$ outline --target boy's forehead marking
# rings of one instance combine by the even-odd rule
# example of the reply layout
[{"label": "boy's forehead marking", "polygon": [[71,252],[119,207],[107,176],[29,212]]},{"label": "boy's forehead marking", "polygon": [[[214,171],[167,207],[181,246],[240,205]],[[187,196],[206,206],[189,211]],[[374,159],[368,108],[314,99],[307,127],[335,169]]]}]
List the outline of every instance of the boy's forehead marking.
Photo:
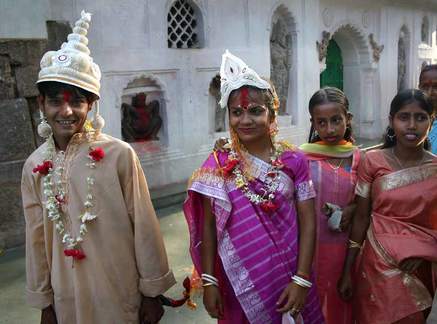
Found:
[{"label": "boy's forehead marking", "polygon": [[71,92],[68,90],[64,90],[62,94],[62,96],[65,102],[69,102],[72,96]]}]

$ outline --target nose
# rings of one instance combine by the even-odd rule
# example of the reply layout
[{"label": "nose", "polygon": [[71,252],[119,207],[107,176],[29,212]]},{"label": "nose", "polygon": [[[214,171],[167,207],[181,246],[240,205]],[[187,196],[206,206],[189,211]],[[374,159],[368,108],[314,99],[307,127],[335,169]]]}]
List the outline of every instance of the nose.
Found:
[{"label": "nose", "polygon": [[335,127],[332,123],[328,122],[328,126],[327,130],[328,134],[332,134],[335,133]]},{"label": "nose", "polygon": [[248,112],[247,111],[243,111],[242,115],[240,116],[242,116],[240,122],[240,123],[244,125],[248,125],[252,123],[252,119],[250,117]]},{"label": "nose", "polygon": [[72,109],[69,103],[68,102],[64,102],[60,109],[59,114],[64,117],[71,116],[73,112],[72,113]]},{"label": "nose", "polygon": [[408,125],[408,129],[416,129],[416,121],[414,117],[415,116],[411,116],[411,118],[409,120]]}]

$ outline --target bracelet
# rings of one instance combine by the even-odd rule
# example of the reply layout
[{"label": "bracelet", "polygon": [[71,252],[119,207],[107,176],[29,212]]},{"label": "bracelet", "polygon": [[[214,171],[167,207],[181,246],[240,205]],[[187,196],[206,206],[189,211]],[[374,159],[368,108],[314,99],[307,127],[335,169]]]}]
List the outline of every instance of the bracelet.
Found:
[{"label": "bracelet", "polygon": [[310,275],[308,275],[302,272],[299,271],[295,274],[298,276],[308,281],[310,281],[311,280]]},{"label": "bracelet", "polygon": [[362,244],[359,243],[350,239],[349,238],[349,243],[348,248],[353,249],[351,248],[356,248],[360,249],[362,248]]},{"label": "bracelet", "polygon": [[209,284],[214,285],[218,287],[219,285],[218,283],[218,279],[211,275],[203,273],[201,276],[201,279],[206,283],[204,284]]},{"label": "bracelet", "polygon": [[219,286],[213,283],[207,282],[209,283],[202,284],[202,287],[214,286],[218,287]]},{"label": "bracelet", "polygon": [[312,283],[309,281],[297,275],[293,275],[291,278],[293,282],[302,287],[306,288],[310,288],[312,287]]}]

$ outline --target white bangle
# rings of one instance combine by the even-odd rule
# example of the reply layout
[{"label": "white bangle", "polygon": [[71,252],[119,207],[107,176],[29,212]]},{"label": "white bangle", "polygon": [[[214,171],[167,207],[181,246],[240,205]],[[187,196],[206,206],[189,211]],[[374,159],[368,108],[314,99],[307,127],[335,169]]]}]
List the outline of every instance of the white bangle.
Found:
[{"label": "white bangle", "polygon": [[201,279],[207,283],[208,283],[212,284],[218,287],[218,279],[211,275],[207,274],[205,274],[205,273],[201,275]]},{"label": "white bangle", "polygon": [[310,288],[312,287],[312,283],[309,281],[299,276],[295,275],[293,275],[291,279],[292,279],[293,283],[294,282],[298,285],[305,288]]}]

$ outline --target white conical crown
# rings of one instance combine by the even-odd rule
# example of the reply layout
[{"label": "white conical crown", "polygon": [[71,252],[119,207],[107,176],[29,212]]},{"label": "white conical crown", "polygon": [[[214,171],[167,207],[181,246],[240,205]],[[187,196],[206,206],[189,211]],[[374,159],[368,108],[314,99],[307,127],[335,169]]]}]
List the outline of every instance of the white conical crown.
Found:
[{"label": "white conical crown", "polygon": [[73,85],[95,94],[99,97],[101,73],[99,66],[95,63],[90,55],[90,51],[88,47],[88,40],[86,36],[88,32],[89,24],[91,20],[91,14],[81,11],[81,18],[76,22],[72,33],[68,35],[68,41],[62,44],[61,48],[57,51],[50,51],[45,53],[40,63],[41,70],[40,70],[37,83],[48,81],[54,81]]},{"label": "white conical crown", "polygon": [[256,72],[247,66],[243,61],[226,50],[222,57],[222,61],[220,70],[221,86],[221,95],[220,106],[226,109],[229,97],[232,91],[240,88],[243,86],[252,86],[261,89],[272,89],[269,83],[261,78]]}]

